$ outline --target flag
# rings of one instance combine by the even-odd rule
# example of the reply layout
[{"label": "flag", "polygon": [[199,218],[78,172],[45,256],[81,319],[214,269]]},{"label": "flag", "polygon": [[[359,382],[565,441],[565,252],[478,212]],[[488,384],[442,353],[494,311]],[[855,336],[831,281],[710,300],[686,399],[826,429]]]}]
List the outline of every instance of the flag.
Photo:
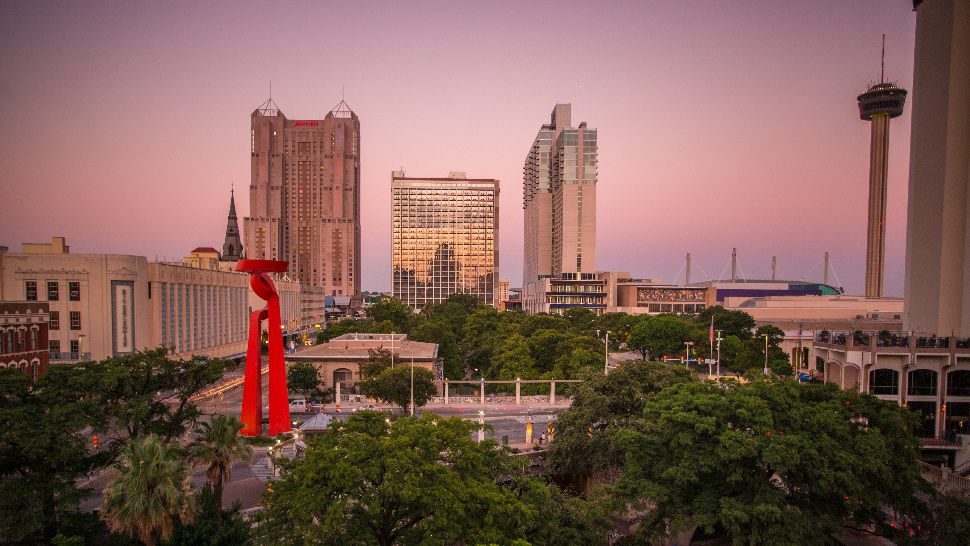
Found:
[{"label": "flag", "polygon": [[709,339],[712,343],[713,342],[715,338],[715,334],[713,322],[713,318],[712,316],[711,321],[709,333]]}]

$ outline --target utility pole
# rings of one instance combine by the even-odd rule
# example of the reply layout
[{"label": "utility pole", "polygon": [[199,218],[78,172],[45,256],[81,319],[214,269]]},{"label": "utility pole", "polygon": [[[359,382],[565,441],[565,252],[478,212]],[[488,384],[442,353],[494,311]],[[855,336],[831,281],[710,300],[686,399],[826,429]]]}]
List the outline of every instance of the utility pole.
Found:
[{"label": "utility pole", "polygon": [[412,418],[415,414],[414,399],[414,360],[413,355],[411,359],[410,376],[410,405],[411,411],[410,411]]},{"label": "utility pole", "polygon": [[761,334],[765,339],[765,353],[763,374],[766,376],[768,375],[768,344],[769,334]]},{"label": "utility pole", "polygon": [[685,366],[689,366],[690,354],[690,350],[691,346],[695,343],[691,342],[687,341],[688,342],[684,342],[684,343],[686,347],[686,351]]},{"label": "utility pole", "polygon": [[[608,344],[611,331],[607,330],[605,333],[605,358],[604,371],[604,375],[608,375],[609,359]],[[601,332],[600,330],[597,330],[597,337],[599,337]]]}]

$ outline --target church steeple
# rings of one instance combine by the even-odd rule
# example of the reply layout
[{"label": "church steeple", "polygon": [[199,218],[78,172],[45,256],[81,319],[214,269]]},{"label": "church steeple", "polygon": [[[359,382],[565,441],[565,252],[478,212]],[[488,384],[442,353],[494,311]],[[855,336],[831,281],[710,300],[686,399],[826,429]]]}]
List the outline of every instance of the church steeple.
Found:
[{"label": "church steeple", "polygon": [[231,189],[230,205],[227,223],[226,235],[221,258],[222,261],[237,261],[243,259],[243,246],[239,234],[239,230],[234,201],[234,189]]}]

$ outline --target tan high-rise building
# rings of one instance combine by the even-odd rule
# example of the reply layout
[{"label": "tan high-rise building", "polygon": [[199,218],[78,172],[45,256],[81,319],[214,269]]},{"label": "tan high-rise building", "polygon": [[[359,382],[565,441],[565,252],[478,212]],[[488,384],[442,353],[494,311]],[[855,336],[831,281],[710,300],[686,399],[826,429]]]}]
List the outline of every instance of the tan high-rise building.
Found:
[{"label": "tan high-rise building", "polygon": [[596,192],[598,152],[597,145],[597,129],[588,129],[583,121],[577,129],[571,126],[571,104],[557,104],[552,112],[550,123],[542,126],[533,143],[523,168],[525,224],[524,283],[545,276],[567,273],[595,273]]},{"label": "tan high-rise building", "polygon": [[914,2],[917,13],[909,189],[905,295],[905,328],[941,335],[970,336],[970,3],[963,0],[925,0]]},{"label": "tan high-rise building", "polygon": [[250,214],[244,220],[246,258],[285,260],[289,262],[288,276],[304,284],[322,287],[327,294],[356,296],[360,291],[360,128],[357,115],[342,101],[321,120],[289,120],[270,99],[251,114],[251,161]]},{"label": "tan high-rise building", "polygon": [[[540,281],[551,277],[580,283],[596,280],[596,193],[598,157],[597,130],[588,128],[584,121],[574,128],[571,122],[571,104],[557,104],[552,112],[550,123],[542,125],[531,147],[523,168],[524,250],[523,307],[528,312],[538,312],[553,309],[560,312],[572,307],[600,308],[600,302],[591,302],[587,297],[581,301],[549,301],[544,290],[552,285]],[[599,287],[582,287],[592,289],[599,295]]]},{"label": "tan high-rise building", "polygon": [[497,306],[499,195],[499,181],[492,179],[467,179],[464,172],[452,172],[448,178],[412,178],[397,170],[392,175],[393,213],[392,244],[392,295],[419,310],[426,304],[441,302],[456,292],[474,295],[488,305]]}]

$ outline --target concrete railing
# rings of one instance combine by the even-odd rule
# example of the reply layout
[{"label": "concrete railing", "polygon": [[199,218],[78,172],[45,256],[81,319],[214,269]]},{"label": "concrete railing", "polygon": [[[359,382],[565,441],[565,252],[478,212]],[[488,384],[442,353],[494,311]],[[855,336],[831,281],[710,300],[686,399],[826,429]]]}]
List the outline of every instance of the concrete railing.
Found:
[{"label": "concrete railing", "polygon": [[948,469],[935,466],[918,460],[922,471],[923,477],[928,481],[936,485],[938,489],[946,491],[948,490],[953,491],[970,492],[970,480],[953,472]]}]

